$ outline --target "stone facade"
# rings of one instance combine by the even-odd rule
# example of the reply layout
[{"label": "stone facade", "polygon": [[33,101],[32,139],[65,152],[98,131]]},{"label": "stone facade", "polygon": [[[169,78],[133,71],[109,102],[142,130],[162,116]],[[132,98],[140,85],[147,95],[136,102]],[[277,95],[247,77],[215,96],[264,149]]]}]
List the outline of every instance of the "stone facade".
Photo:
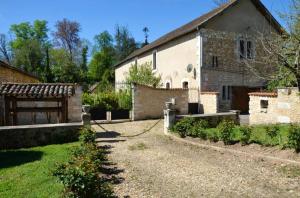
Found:
[{"label": "stone facade", "polygon": [[203,92],[201,93],[200,94],[200,113],[209,114],[217,113],[219,112],[218,107],[219,106],[218,103],[219,100],[218,99],[219,93],[215,92]]},{"label": "stone facade", "polygon": [[[200,34],[202,38],[203,46],[203,60],[201,70],[201,91],[215,91],[221,93],[224,86],[231,87],[263,87],[265,81],[260,79],[252,73],[244,63],[240,61],[240,55],[238,51],[238,45],[241,38],[248,40],[252,39],[254,47],[256,61],[261,55],[261,50],[258,44],[257,40],[253,39],[254,38],[249,35],[229,32],[225,32],[209,30],[201,30]],[[231,109],[231,100],[227,98],[225,99],[222,98],[222,94],[219,94],[219,107],[220,111],[227,111]],[[213,57],[218,57],[218,65],[213,65]]]},{"label": "stone facade", "polygon": [[145,86],[139,85],[133,85],[133,101],[132,120],[139,120],[159,118],[163,118],[163,109],[165,109],[165,103],[171,101],[172,98],[175,98],[175,110],[180,114],[188,114],[188,102],[189,98],[188,93],[188,89],[157,89]]},{"label": "stone facade", "polygon": [[250,93],[250,105],[249,103],[250,111],[250,124],[264,124],[287,123],[300,123],[300,98],[299,93],[297,88],[288,88],[284,89],[278,89],[278,93]]}]

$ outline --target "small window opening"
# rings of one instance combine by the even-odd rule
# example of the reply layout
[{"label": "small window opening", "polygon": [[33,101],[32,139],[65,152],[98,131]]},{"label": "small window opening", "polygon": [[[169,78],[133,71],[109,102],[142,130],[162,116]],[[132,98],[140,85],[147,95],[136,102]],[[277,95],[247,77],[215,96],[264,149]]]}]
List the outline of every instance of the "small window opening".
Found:
[{"label": "small window opening", "polygon": [[184,89],[188,89],[189,88],[188,81],[187,83],[186,81],[182,83],[182,88]]},{"label": "small window opening", "polygon": [[260,103],[261,109],[267,109],[269,104],[268,101],[269,100],[261,100]]},{"label": "small window opening", "polygon": [[218,56],[213,56],[212,59],[212,67],[218,67],[219,65],[218,66],[219,61],[218,60]]},{"label": "small window opening", "polygon": [[166,89],[170,89],[171,87],[169,82],[167,82],[166,85]]}]

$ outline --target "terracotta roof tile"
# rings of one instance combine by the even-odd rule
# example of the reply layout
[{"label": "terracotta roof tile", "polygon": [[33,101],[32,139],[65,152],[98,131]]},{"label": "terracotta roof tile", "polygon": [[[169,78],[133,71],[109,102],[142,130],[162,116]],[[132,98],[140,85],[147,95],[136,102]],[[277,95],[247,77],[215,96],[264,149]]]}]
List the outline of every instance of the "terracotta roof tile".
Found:
[{"label": "terracotta roof tile", "polygon": [[9,96],[19,96],[36,97],[40,98],[53,97],[60,97],[73,96],[75,93],[75,84],[69,84],[55,83],[51,84],[43,83],[33,84],[9,83],[4,83],[0,85],[0,95]]}]

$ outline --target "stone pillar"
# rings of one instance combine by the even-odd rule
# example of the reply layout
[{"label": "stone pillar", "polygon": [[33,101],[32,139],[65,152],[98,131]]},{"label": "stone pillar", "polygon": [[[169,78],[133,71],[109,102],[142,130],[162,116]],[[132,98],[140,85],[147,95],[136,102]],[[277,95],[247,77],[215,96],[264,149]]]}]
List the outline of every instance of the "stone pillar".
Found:
[{"label": "stone pillar", "polygon": [[236,114],[236,119],[235,124],[240,125],[240,110],[231,110],[229,111]]},{"label": "stone pillar", "polygon": [[84,113],[86,112],[82,113],[82,117],[81,115],[82,119],[82,121],[84,126],[89,126],[90,124],[91,118],[91,114],[89,113]]},{"label": "stone pillar", "polygon": [[91,118],[91,114],[89,113],[90,109],[90,106],[88,105],[83,105],[82,109],[83,111],[82,115],[81,116],[83,125],[86,127],[89,127],[90,125]]},{"label": "stone pillar", "polygon": [[107,111],[106,114],[106,120],[109,122],[113,121],[112,120],[111,111]]},{"label": "stone pillar", "polygon": [[176,112],[172,107],[172,103],[168,102],[166,104],[167,109],[164,110],[164,132],[168,132],[175,123],[176,119]]}]

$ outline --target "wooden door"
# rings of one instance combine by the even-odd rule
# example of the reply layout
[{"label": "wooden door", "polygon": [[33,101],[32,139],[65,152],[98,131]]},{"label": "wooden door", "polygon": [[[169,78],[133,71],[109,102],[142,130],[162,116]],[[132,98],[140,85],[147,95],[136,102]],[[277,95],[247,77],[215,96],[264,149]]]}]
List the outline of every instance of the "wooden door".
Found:
[{"label": "wooden door", "polygon": [[232,101],[231,105],[233,110],[240,110],[242,114],[243,113],[249,113],[249,103],[250,99],[248,94],[249,92],[249,91],[248,87],[232,87]]}]

